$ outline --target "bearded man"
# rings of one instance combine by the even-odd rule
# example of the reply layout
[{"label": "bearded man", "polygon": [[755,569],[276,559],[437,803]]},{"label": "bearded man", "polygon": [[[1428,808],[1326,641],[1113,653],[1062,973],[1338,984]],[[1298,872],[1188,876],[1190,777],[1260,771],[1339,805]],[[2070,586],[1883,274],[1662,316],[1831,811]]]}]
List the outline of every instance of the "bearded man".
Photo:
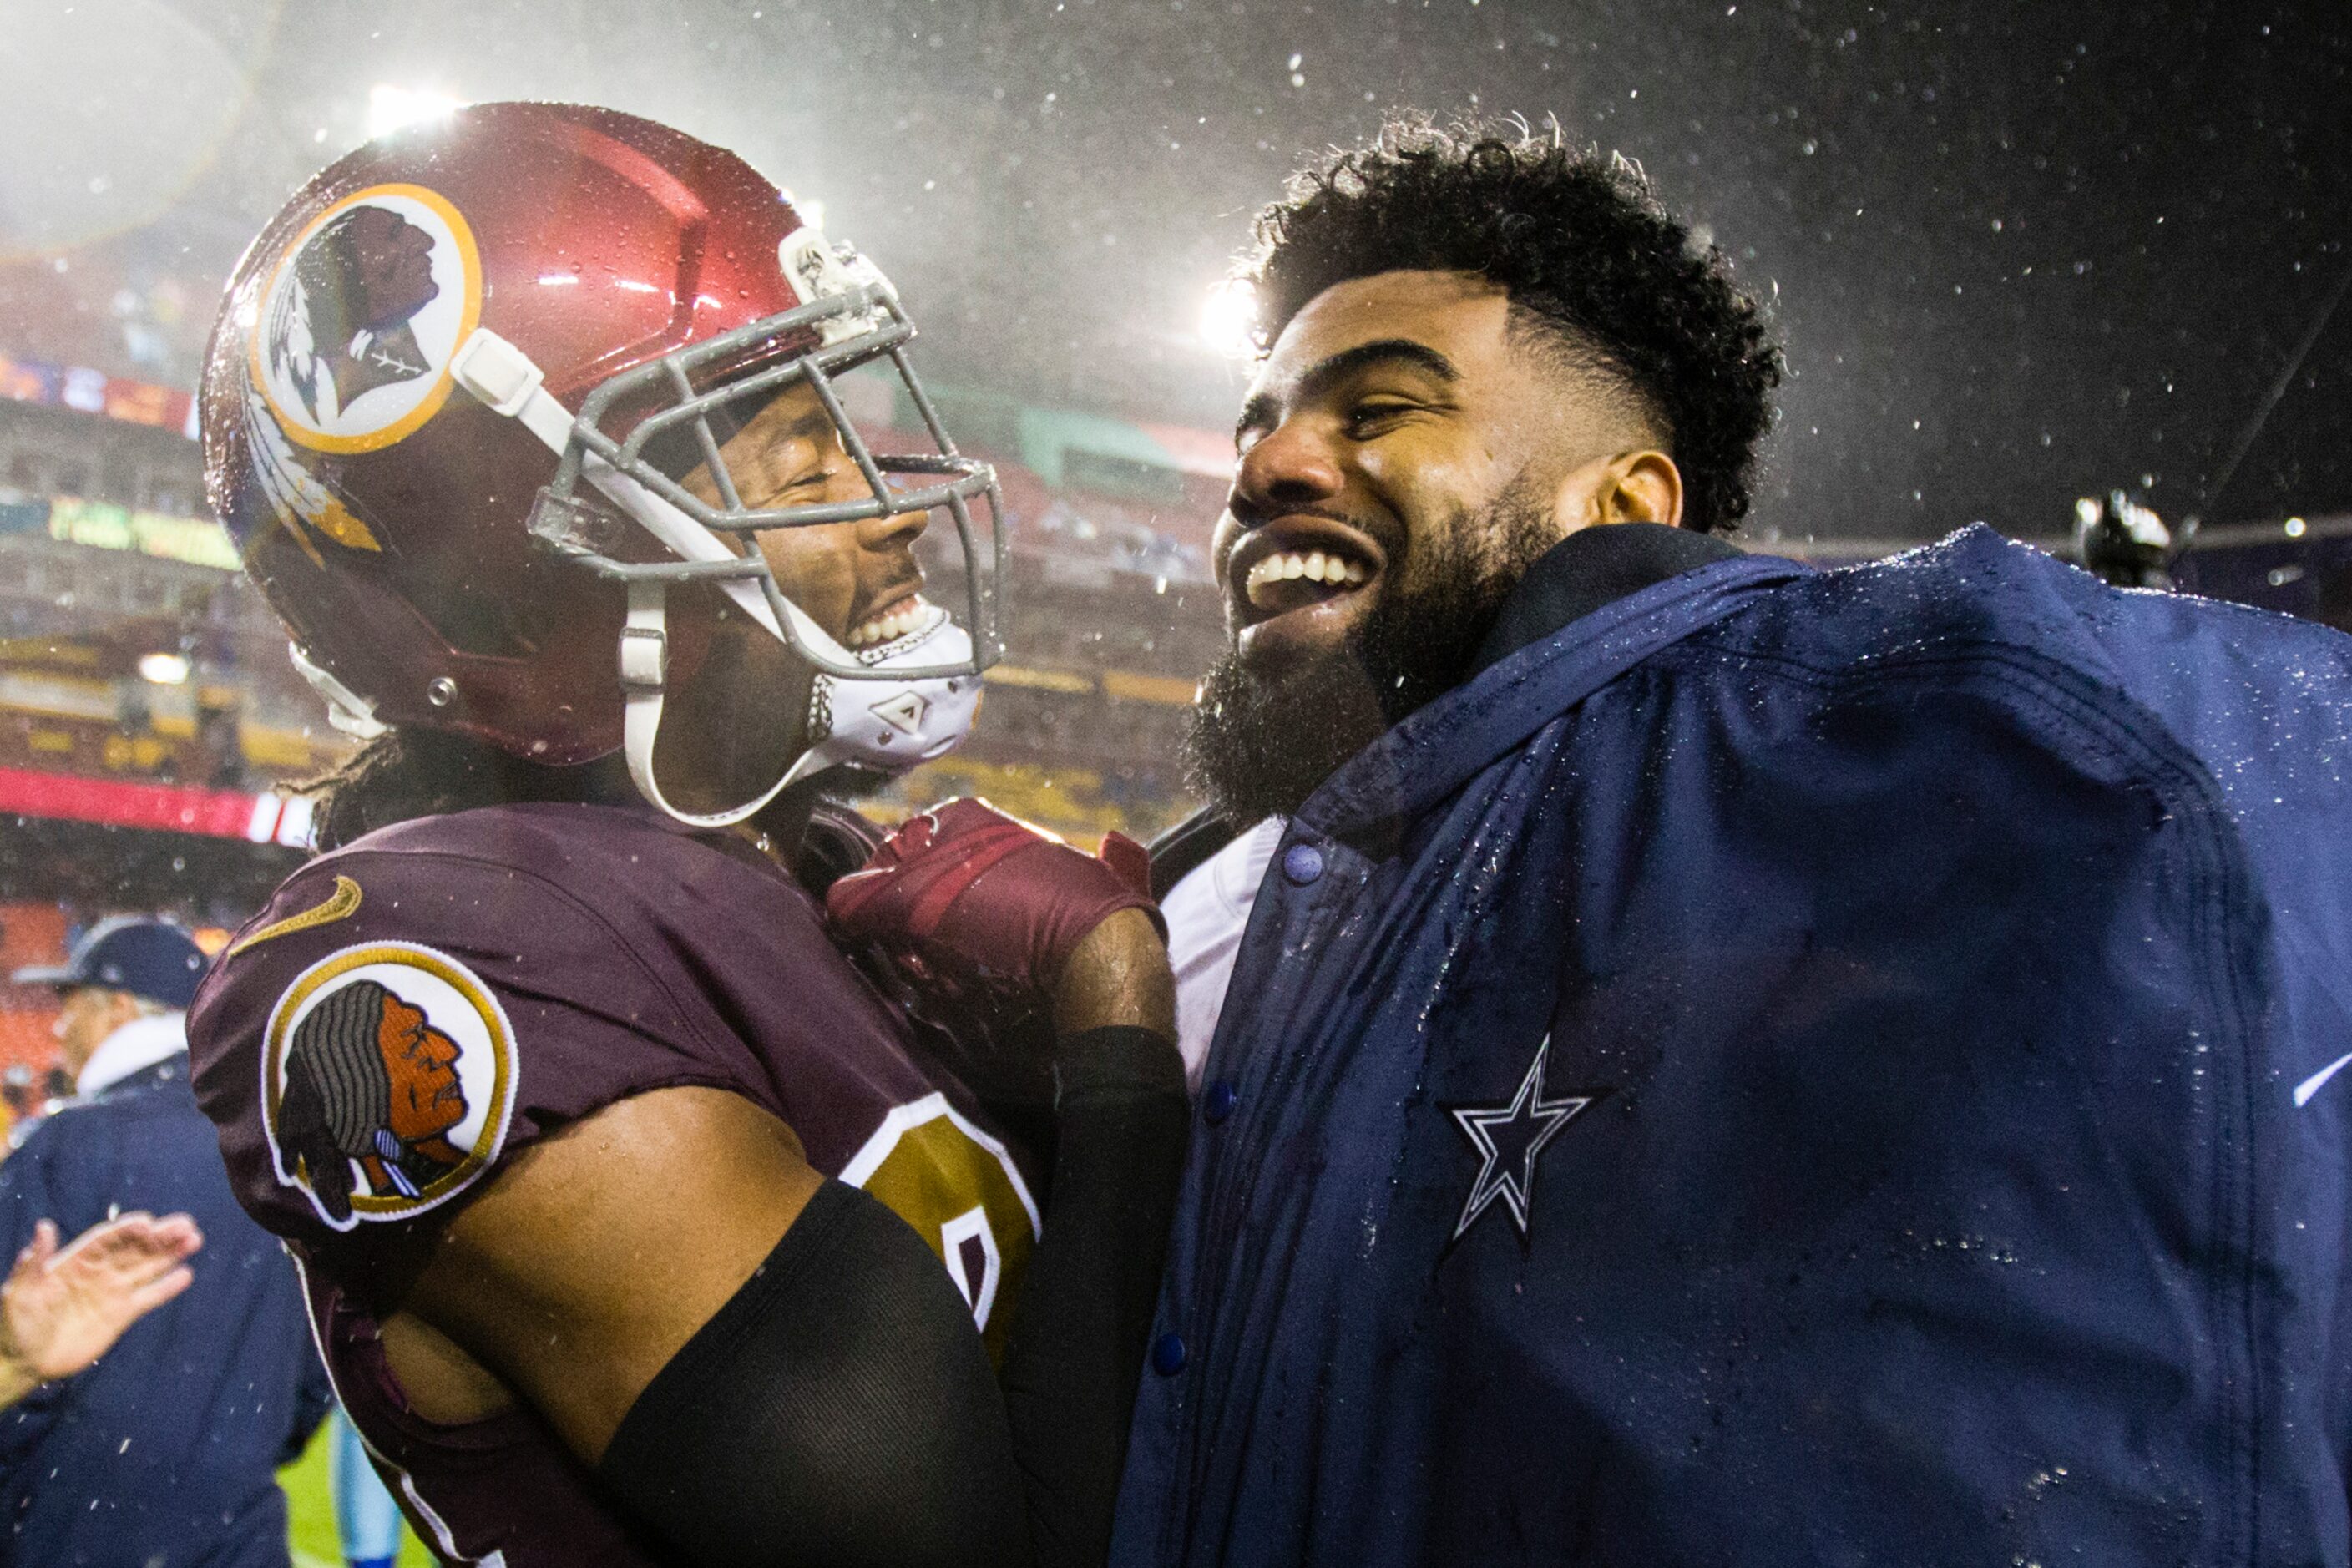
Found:
[{"label": "bearded man", "polygon": [[2343,1042],[2351,1032],[2352,642],[2324,628],[2184,597],[2124,593],[1979,527],[1895,561],[1827,574],[1730,546],[1780,364],[1754,305],[1632,169],[1520,137],[1405,126],[1307,174],[1262,220],[1255,282],[1265,352],[1236,430],[1240,465],[1213,554],[1233,637],[1199,708],[1195,763],[1223,828],[1188,834],[1163,878],[1246,823],[1217,898],[1250,908],[1223,996],[1181,886],[1167,909],[1203,1087],[1119,1507],[1119,1564],[2346,1562],[2347,1109]]}]

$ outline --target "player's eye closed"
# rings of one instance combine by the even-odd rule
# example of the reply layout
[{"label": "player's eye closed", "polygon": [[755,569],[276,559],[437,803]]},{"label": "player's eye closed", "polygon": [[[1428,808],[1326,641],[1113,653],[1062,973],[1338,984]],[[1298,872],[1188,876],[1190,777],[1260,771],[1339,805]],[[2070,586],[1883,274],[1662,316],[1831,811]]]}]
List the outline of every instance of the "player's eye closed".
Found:
[{"label": "player's eye closed", "polygon": [[1361,399],[1352,404],[1347,411],[1343,424],[1350,438],[1358,440],[1372,439],[1395,428],[1412,415],[1423,411],[1423,405],[1416,402],[1389,395]]},{"label": "player's eye closed", "polygon": [[821,443],[802,438],[786,443],[782,449],[765,454],[751,473],[738,479],[738,488],[747,508],[770,510],[825,500],[855,469],[850,457],[836,441]]}]

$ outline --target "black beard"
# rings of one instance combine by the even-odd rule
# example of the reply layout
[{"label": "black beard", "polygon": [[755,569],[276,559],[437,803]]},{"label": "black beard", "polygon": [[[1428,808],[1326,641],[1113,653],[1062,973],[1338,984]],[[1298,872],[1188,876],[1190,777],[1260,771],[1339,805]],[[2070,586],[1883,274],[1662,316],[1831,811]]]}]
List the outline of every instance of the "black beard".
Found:
[{"label": "black beard", "polygon": [[1426,586],[1408,594],[1386,587],[1356,628],[1333,650],[1289,658],[1265,673],[1250,670],[1230,647],[1202,681],[1185,746],[1189,782],[1228,823],[1244,826],[1271,814],[1291,815],[1337,769],[1395,723],[1470,677],[1478,648],[1527,567],[1557,541],[1549,508],[1537,505],[1538,487],[1521,481],[1505,491],[1475,521],[1464,512],[1443,535],[1453,546]]}]

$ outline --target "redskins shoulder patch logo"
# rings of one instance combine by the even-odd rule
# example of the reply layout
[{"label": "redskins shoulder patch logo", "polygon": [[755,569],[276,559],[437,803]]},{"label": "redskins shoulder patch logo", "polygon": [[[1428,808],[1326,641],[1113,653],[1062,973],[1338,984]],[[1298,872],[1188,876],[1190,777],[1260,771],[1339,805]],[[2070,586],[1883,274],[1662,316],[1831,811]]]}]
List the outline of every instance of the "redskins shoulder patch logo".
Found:
[{"label": "redskins shoulder patch logo", "polygon": [[449,200],[422,185],[394,184],[368,187],[335,202],[310,224],[283,253],[263,295],[252,342],[251,380],[289,441],[320,453],[349,454],[376,450],[397,442],[429,420],[451,393],[450,358],[478,324],[483,279],[475,239],[464,217]]},{"label": "redskins shoulder patch logo", "polygon": [[342,949],[306,969],[277,1004],[267,1028],[260,1088],[265,1127],[278,1182],[302,1191],[329,1226],[348,1231],[360,1222],[405,1219],[435,1207],[469,1186],[499,1156],[510,1116],[518,1077],[512,1031],[496,994],[465,966],[434,950],[405,942],[379,942]]}]

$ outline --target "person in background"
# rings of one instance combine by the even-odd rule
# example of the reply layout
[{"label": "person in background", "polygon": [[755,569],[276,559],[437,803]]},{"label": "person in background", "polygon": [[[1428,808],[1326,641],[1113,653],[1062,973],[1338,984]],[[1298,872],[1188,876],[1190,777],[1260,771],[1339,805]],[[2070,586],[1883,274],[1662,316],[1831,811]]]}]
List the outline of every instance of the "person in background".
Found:
[{"label": "person in background", "polygon": [[403,1521],[398,1503],[368,1459],[364,1444],[348,1417],[339,1408],[330,1416],[330,1458],[333,1506],[341,1548],[348,1568],[393,1568],[401,1546]]},{"label": "person in background", "polygon": [[142,1287],[152,1308],[86,1368],[60,1377],[65,1363],[37,1363],[23,1377],[40,1380],[0,1416],[0,1564],[168,1563],[217,1568],[279,1568],[289,1563],[285,1501],[273,1470],[294,1458],[326,1410],[330,1389],[309,1335],[293,1269],[274,1239],[246,1217],[232,1197],[211,1125],[196,1108],[189,1081],[184,1014],[205,968],[204,955],[182,930],[160,919],[121,916],[90,928],[62,967],[18,970],[15,982],[55,986],[63,1003],[56,1032],[77,1093],[0,1166],[0,1247],[27,1249],[7,1289],[12,1339],[28,1261],[53,1274],[88,1258],[89,1236],[57,1252],[58,1235],[159,1212],[163,1248],[183,1248],[173,1268]]},{"label": "person in background", "polygon": [[37,1223],[33,1239],[21,1249],[5,1284],[0,1284],[0,1411],[14,1405],[41,1385],[81,1373],[102,1356],[137,1319],[183,1292],[194,1278],[184,1260],[203,1247],[202,1233],[184,1213],[159,1218],[135,1212],[97,1225],[60,1249],[58,1228],[47,1219]]}]

